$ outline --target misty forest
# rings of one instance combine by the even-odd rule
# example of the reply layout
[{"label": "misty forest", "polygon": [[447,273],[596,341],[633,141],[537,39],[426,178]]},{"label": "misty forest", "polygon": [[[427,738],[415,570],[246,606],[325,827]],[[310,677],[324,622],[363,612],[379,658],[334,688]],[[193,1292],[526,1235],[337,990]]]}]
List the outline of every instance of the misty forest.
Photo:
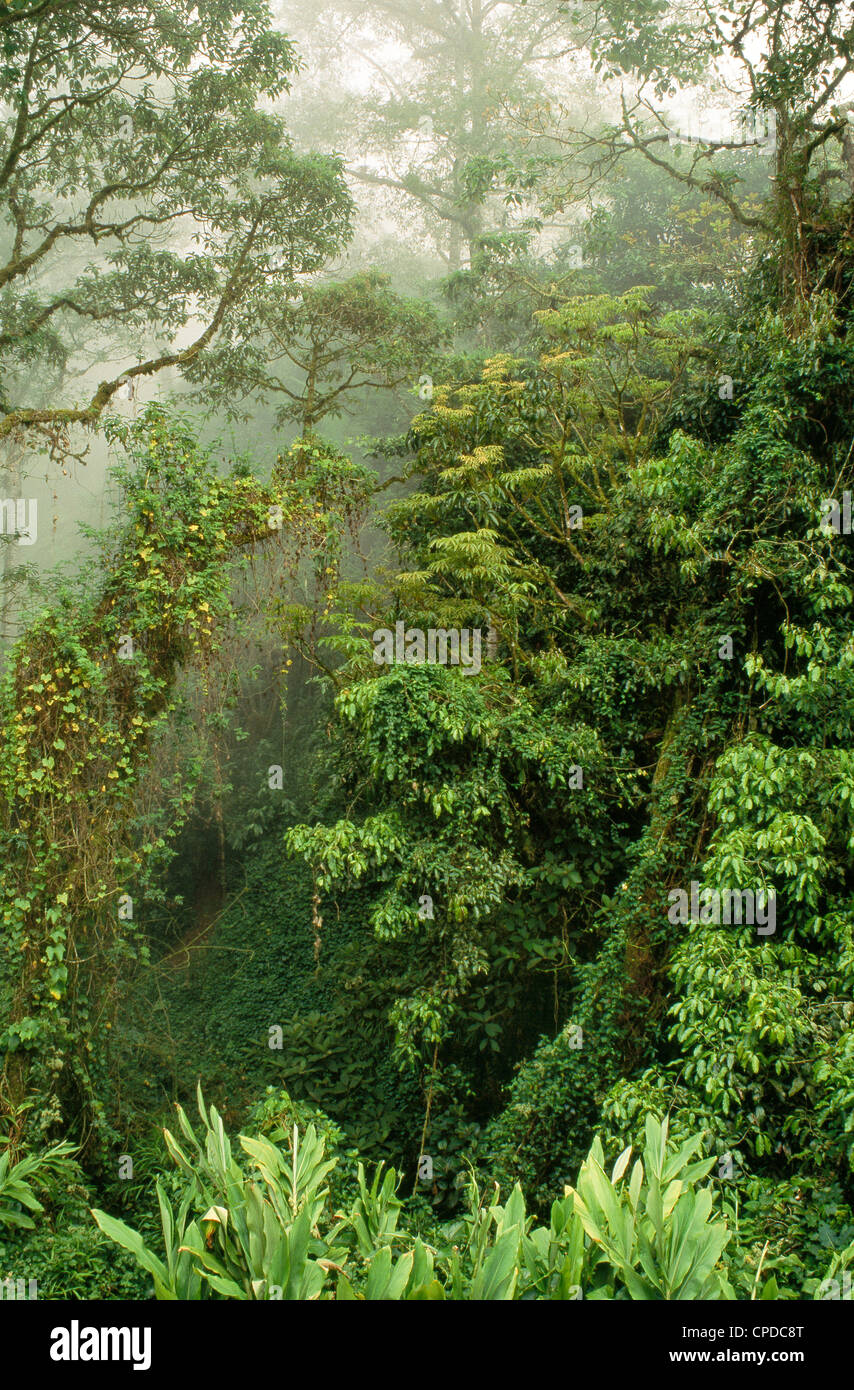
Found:
[{"label": "misty forest", "polygon": [[854,1232],[854,6],[816,0],[7,0],[0,9],[0,1279],[7,1296],[60,1300],[808,1300],[851,1296]]}]

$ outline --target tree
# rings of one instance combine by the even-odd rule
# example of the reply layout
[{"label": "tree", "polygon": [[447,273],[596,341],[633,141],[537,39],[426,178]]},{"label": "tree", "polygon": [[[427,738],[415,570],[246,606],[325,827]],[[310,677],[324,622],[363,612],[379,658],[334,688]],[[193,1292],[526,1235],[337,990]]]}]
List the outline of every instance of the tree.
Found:
[{"label": "tree", "polygon": [[[606,0],[588,8],[591,14],[590,48],[597,71],[606,80],[613,80],[619,119],[600,129],[572,128],[571,142],[576,152],[585,152],[597,169],[634,149],[686,187],[700,191],[725,206],[738,223],[773,244],[776,252],[779,291],[783,300],[804,310],[812,293],[824,289],[847,293],[850,276],[850,242],[854,213],[854,101],[849,100],[854,72],[854,9],[835,0],[734,0],[723,6],[701,3],[684,10],[656,0]],[[701,133],[685,148],[674,129],[679,119],[659,105],[665,99],[697,99],[696,85],[701,82],[724,92],[736,118],[731,131]],[[759,142],[772,156],[772,190],[763,208],[740,196],[738,171],[721,165],[734,151]]]},{"label": "tree", "polygon": [[[329,72],[337,58],[352,69],[367,66],[376,77],[376,86],[367,94],[350,91],[338,107],[335,140],[349,152],[348,173],[367,188],[387,191],[406,220],[415,214],[428,230],[444,262],[452,272],[471,261],[481,234],[505,223],[508,209],[498,202],[487,208],[466,174],[473,162],[500,156],[514,127],[510,111],[515,104],[546,100],[548,90],[565,81],[555,61],[573,48],[564,17],[549,0],[430,0],[414,7],[405,0],[374,0],[369,4],[338,0],[318,11],[312,2],[304,42],[318,56],[317,71]],[[328,119],[328,78],[324,84],[319,120]]]},{"label": "tree", "polygon": [[236,335],[236,340],[200,354],[187,375],[206,384],[209,397],[235,414],[246,397],[280,400],[276,423],[296,422],[305,440],[325,417],[342,413],[358,392],[366,388],[392,389],[425,373],[442,336],[435,311],[429,305],[397,295],[389,287],[389,277],[371,270],[344,281],[307,285],[297,298],[266,296],[259,318]]},{"label": "tree", "polygon": [[[0,126],[0,218],[4,248],[0,260],[0,442],[23,430],[59,455],[69,451],[71,426],[95,427],[121,386],[171,368],[182,372],[252,298],[318,268],[349,234],[351,205],[336,158],[295,154],[282,120],[257,104],[286,92],[299,65],[290,39],[272,30],[266,0],[214,0],[201,11],[189,0],[143,0],[130,6],[105,1],[47,0],[3,13],[0,97],[8,113]],[[79,387],[46,390],[38,384],[58,370],[75,372]],[[84,378],[106,360],[107,374],[97,384]]]}]

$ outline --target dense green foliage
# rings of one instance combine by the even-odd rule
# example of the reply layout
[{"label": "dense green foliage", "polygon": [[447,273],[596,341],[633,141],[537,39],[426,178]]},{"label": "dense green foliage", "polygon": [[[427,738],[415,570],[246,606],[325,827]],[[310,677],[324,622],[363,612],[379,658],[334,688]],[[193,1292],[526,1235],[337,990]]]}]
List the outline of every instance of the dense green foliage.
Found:
[{"label": "dense green foliage", "polygon": [[[0,194],[19,235],[0,294],[0,350],[9,353],[0,420],[67,460],[74,423],[100,429],[110,450],[113,517],[72,573],[42,581],[0,663],[0,1279],[26,1267],[46,1297],[337,1300],[730,1300],[814,1298],[854,1265],[854,305],[854,134],[839,90],[854,66],[851,36],[830,6],[741,6],[686,33],[681,10],[618,2],[527,16],[520,2],[499,35],[478,6],[467,17],[471,50],[435,103],[437,142],[421,166],[408,137],[453,36],[442,8],[387,4],[377,32],[414,48],[385,114],[390,172],[373,182],[415,200],[447,255],[418,293],[372,263],[308,279],[345,242],[354,210],[337,155],[295,153],[277,108],[297,58],[260,3],[237,9],[220,0],[204,33],[192,8],[145,5],[124,33],[98,5],[90,33],[76,4],[44,6],[58,58],[31,17],[0,18],[10,92],[29,68]],[[738,19],[769,48],[750,68],[743,104],[776,120],[772,177],[732,141],[673,150],[658,102],[713,80],[714,63],[745,62]],[[180,368],[185,395],[108,417],[117,371],[73,408],[63,396],[77,317],[132,346],[131,378]],[[582,36],[593,70],[636,91],[584,128],[544,104],[524,46]],[[79,232],[110,248],[66,285],[45,289],[41,259]],[[133,113],[148,137],[119,188],[115,145],[97,122]],[[49,159],[39,93],[75,74]],[[490,83],[509,80],[526,138],[490,111]],[[213,421],[254,427],[249,454],[209,440]],[[31,371],[63,368],[37,407],[19,403]],[[202,249],[153,235],[174,217],[195,224]],[[59,224],[53,201],[79,185],[94,201]],[[323,435],[347,412],[365,427],[358,441]],[[191,348],[142,350],[193,325]],[[115,197],[121,222],[92,222]],[[142,25],[155,35],[140,70]]]},{"label": "dense green foliage", "polygon": [[[467,1209],[459,1220],[434,1232],[435,1247],[399,1227],[402,1209],[394,1170],[377,1169],[370,1186],[359,1162],[347,1214],[330,1210],[330,1186],[338,1158],[326,1156],[326,1140],[311,1123],[304,1132],[275,1128],[269,1137],[240,1135],[243,1163],[234,1155],[216,1108],[207,1110],[200,1091],[197,1102],[205,1133],[201,1142],[181,1107],[177,1110],[182,1142],[165,1130],[166,1146],[182,1177],[178,1210],[158,1182],[164,1261],[125,1223],[96,1210],[98,1225],[151,1275],[158,1299],[200,1300],[218,1295],[239,1300],[453,1300],[578,1299],[584,1288],[592,1299],[733,1299],[736,1293],[716,1268],[729,1236],[710,1189],[697,1187],[713,1160],[692,1162],[701,1141],[696,1137],[676,1151],[668,1145],[667,1124],[647,1119],[645,1148],[625,1181],[633,1150],[623,1151],[608,1178],[598,1138],[582,1167],[577,1184],[552,1204],[549,1225],[534,1227],[518,1184],[502,1206],[496,1190],[489,1202],[472,1181]],[[771,1279],[762,1296],[772,1297],[776,1289]]]}]

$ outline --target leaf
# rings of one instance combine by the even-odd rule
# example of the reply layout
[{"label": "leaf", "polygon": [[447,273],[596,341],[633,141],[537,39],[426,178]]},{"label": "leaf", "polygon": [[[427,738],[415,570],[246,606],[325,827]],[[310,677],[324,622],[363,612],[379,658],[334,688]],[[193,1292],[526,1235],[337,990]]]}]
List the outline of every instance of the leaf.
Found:
[{"label": "leaf", "polygon": [[420,1285],[411,1291],[407,1296],[407,1301],[445,1301],[446,1296],[443,1286],[435,1279],[428,1284]]},{"label": "leaf", "polygon": [[516,1264],[519,1242],[518,1230],[514,1228],[499,1238],[472,1285],[471,1294],[472,1300],[512,1300],[518,1275]]},{"label": "leaf", "polygon": [[215,1273],[207,1273],[206,1277],[209,1284],[219,1292],[223,1293],[225,1297],[237,1300],[246,1300],[247,1296],[244,1290],[232,1280]]},{"label": "leaf", "polygon": [[631,1157],[633,1150],[631,1144],[620,1154],[613,1167],[611,1177],[611,1183],[613,1187],[619,1182],[625,1172]]},{"label": "leaf", "polygon": [[168,1269],[157,1257],[147,1249],[141,1236],[130,1228],[124,1222],[97,1209],[91,1209],[91,1213],[99,1227],[110,1239],[133,1254],[140,1265],[158,1281],[164,1290],[171,1290],[171,1281]]}]

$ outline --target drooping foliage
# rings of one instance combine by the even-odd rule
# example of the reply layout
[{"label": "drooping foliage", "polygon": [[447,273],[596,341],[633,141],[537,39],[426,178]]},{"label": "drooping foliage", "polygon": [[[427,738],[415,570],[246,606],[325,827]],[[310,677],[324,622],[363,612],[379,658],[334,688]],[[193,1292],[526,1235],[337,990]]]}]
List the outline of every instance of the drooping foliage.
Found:
[{"label": "drooping foliage", "polygon": [[[147,960],[148,946],[133,905],[166,843],[140,823],[134,799],[159,731],[175,709],[169,698],[180,666],[205,661],[230,608],[230,561],[246,549],[286,533],[289,548],[307,551],[323,541],[334,509],[336,527],[345,524],[347,510],[358,507],[362,485],[353,469],[332,467],[323,490],[303,460],[282,460],[270,486],[239,470],[223,480],[182,424],[152,407],[137,427],[115,426],[116,440],[127,448],[130,461],[119,473],[125,501],[122,530],[106,539],[105,582],[93,592],[60,593],[16,647],[3,678],[1,771],[4,859],[2,886],[4,1026],[2,1104],[12,1116],[33,1091],[39,1096],[39,1129],[73,1124],[86,1142],[106,1119],[103,1097],[108,1086],[108,1033],[115,1025],[122,973]],[[175,786],[168,833],[173,836],[192,798],[191,786]]]}]

